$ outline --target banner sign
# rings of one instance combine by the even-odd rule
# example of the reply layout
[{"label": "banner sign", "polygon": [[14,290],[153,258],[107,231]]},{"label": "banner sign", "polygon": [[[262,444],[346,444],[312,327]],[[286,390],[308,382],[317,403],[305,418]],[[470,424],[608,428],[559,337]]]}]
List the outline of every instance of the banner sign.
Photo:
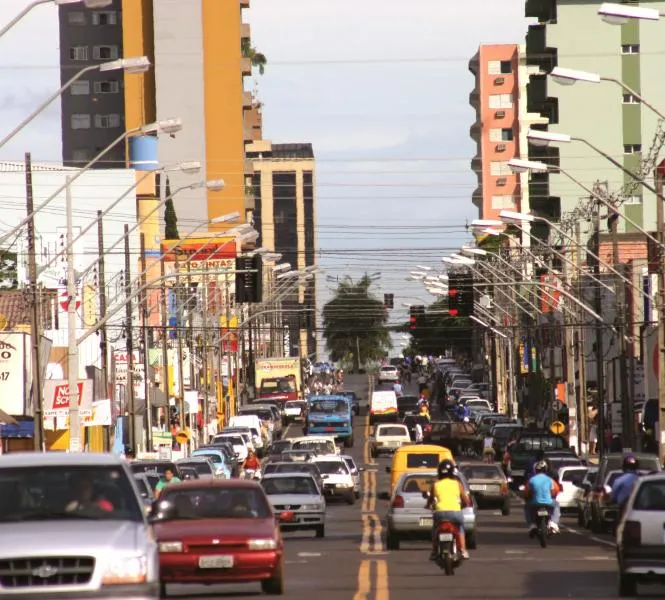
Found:
[{"label": "banner sign", "polygon": [[30,371],[30,347],[28,342],[29,338],[28,334],[15,332],[7,333],[2,332],[0,336],[0,409],[10,415],[18,416],[26,414],[26,390],[30,387],[26,385]]},{"label": "banner sign", "polygon": [[[44,408],[43,413],[44,417],[67,417],[70,409],[70,398],[68,380],[53,380],[44,381]],[[79,413],[81,417],[87,416],[91,416],[92,412],[93,382],[89,379],[84,380],[79,380],[77,386],[78,388],[77,393],[79,401]]]},{"label": "banner sign", "polygon": [[92,402],[92,409],[89,416],[84,416],[81,421],[81,425],[85,427],[98,426],[110,426],[112,421],[111,414],[111,401],[108,399],[104,399]]}]

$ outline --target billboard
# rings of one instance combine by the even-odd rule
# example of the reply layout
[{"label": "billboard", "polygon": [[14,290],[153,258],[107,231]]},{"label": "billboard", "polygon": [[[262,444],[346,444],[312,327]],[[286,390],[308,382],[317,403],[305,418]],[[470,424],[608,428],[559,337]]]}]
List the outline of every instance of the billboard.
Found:
[{"label": "billboard", "polygon": [[26,392],[30,387],[29,380],[31,368],[29,337],[26,333],[10,332],[1,332],[0,337],[0,409],[10,415],[26,415]]},{"label": "billboard", "polygon": [[[237,243],[235,237],[212,235],[208,234],[189,238],[185,240],[166,240],[161,243],[161,250],[165,266],[166,274],[175,273],[175,263],[179,263],[178,271],[182,275],[186,275],[188,270],[193,271],[208,270],[217,271],[225,269],[233,270],[237,253]],[[203,280],[200,274],[188,276],[188,280],[195,284]],[[216,274],[210,276],[207,280],[225,280],[224,276]],[[173,285],[173,280],[169,279],[166,284]],[[229,280],[234,283],[233,275],[229,275]]]},{"label": "billboard", "polygon": [[[69,386],[67,380],[51,379],[44,382],[43,414],[45,418],[56,417],[66,417],[69,415],[70,403]],[[78,380],[79,413],[81,417],[92,416],[93,388],[93,383],[91,379]]]}]

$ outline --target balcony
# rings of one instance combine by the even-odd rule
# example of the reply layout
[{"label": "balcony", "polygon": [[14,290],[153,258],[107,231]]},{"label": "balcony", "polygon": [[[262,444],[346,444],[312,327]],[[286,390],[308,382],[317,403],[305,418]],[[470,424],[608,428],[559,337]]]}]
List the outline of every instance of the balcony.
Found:
[{"label": "balcony", "polygon": [[482,174],[482,158],[479,156],[475,156],[471,161],[470,165],[473,172],[477,174]]},{"label": "balcony", "polygon": [[480,94],[478,90],[473,90],[469,95],[469,104],[473,107],[477,109],[479,108],[480,96]]},{"label": "balcony", "polygon": [[[528,159],[533,161],[542,162],[548,165],[553,166],[558,168],[560,165],[560,149],[556,146],[552,146],[552,145],[544,147],[529,145]],[[533,175],[543,175],[534,173]]]},{"label": "balcony", "polygon": [[548,96],[547,78],[544,75],[540,76],[531,76],[530,81],[527,85],[527,112],[533,113],[537,113],[548,119],[550,124],[558,124],[558,98]]},{"label": "balcony", "polygon": [[240,0],[240,5],[241,9],[250,7],[250,0]]},{"label": "balcony", "polygon": [[558,62],[557,49],[553,48],[547,46],[547,29],[545,25],[529,25],[526,37],[526,64],[532,66],[537,66],[540,71],[544,73],[548,73],[557,66]]},{"label": "balcony", "polygon": [[248,110],[252,108],[253,104],[253,97],[252,92],[247,91],[243,91],[243,109]]},{"label": "balcony", "polygon": [[248,58],[244,57],[242,58],[241,59],[241,72],[243,76],[251,76],[252,72],[252,67],[251,60]]},{"label": "balcony", "polygon": [[555,24],[557,21],[557,4],[556,0],[526,0],[525,11],[525,17],[537,18],[539,23],[548,23]]},{"label": "balcony", "polygon": [[481,212],[482,214],[483,201],[483,197],[480,185],[479,187],[476,188],[472,194],[472,202]]},{"label": "balcony", "polygon": [[241,23],[240,31],[241,35],[241,39],[250,39],[251,37],[251,31],[250,24],[246,23]]},{"label": "balcony", "polygon": [[476,122],[470,127],[469,134],[472,139],[477,142],[480,140],[481,128],[481,127],[480,123]]},{"label": "balcony", "polygon": [[253,160],[249,159],[246,158],[244,162],[244,173],[246,176],[250,176],[254,174],[254,165]]},{"label": "balcony", "polygon": [[469,71],[475,76],[477,77],[479,72],[480,63],[479,62],[479,54],[477,51],[476,53],[470,60],[468,64]]}]

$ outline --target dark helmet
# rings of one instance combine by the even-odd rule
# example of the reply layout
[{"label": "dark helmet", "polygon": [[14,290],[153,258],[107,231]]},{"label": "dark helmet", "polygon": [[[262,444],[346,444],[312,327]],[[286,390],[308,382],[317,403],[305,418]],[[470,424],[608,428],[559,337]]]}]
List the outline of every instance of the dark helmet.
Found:
[{"label": "dark helmet", "polygon": [[539,473],[546,472],[548,469],[548,465],[546,461],[544,460],[540,460],[535,464],[534,468],[535,472]]},{"label": "dark helmet", "polygon": [[638,467],[637,460],[635,456],[631,455],[626,455],[623,459],[622,465],[623,471],[630,472],[637,471]]},{"label": "dark helmet", "polygon": [[454,462],[448,459],[443,459],[445,460],[441,461],[438,467],[438,475],[439,479],[441,479],[449,477],[453,477],[455,472],[455,467]]}]

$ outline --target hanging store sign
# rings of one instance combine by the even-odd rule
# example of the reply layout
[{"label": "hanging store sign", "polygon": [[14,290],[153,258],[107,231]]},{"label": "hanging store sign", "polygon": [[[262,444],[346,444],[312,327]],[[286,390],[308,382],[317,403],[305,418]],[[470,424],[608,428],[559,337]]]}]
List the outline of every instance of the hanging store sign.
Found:
[{"label": "hanging store sign", "polygon": [[[70,397],[68,380],[46,380],[44,383],[44,407],[43,414],[45,418],[58,417],[64,417],[68,416],[70,409]],[[90,416],[92,412],[93,384],[93,380],[89,379],[78,380],[77,387],[75,394],[78,399],[79,413],[80,417]]]},{"label": "hanging store sign", "polygon": [[30,352],[27,333],[0,333],[0,409],[10,415],[18,416],[26,414],[26,390],[30,388],[26,384],[29,376]]}]

